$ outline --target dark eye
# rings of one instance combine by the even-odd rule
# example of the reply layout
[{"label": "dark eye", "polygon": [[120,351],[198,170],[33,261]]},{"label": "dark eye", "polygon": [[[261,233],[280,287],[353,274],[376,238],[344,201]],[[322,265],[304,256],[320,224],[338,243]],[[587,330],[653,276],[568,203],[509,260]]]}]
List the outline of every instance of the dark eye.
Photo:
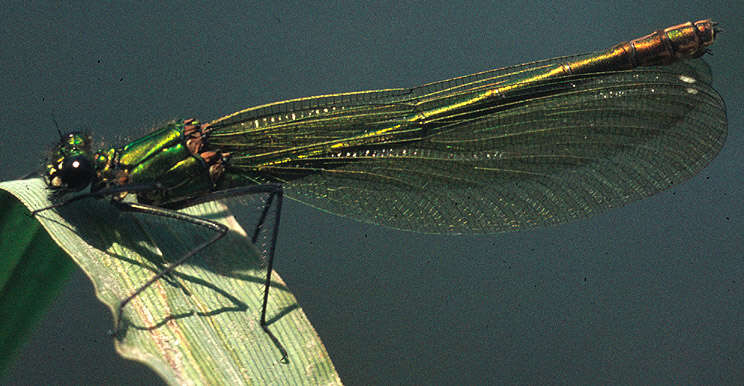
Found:
[{"label": "dark eye", "polygon": [[83,156],[67,157],[62,161],[61,166],[51,177],[54,186],[73,191],[77,191],[81,190],[90,184],[95,175],[95,171],[91,162],[87,157]]}]

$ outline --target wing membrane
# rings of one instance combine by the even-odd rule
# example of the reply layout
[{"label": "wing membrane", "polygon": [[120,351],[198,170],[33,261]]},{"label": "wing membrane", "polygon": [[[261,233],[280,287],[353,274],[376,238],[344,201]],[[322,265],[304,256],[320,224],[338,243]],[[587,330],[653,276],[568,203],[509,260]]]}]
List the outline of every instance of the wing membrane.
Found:
[{"label": "wing membrane", "polygon": [[213,122],[218,128],[210,142],[237,155],[231,163],[254,182],[283,182],[288,196],[331,213],[401,229],[438,233],[491,233],[566,222],[649,196],[695,175],[721,150],[727,129],[724,103],[712,87],[709,69],[701,59],[690,60],[667,66],[558,77],[519,86],[500,96],[461,108],[449,108],[494,88],[516,83],[554,65],[577,57],[554,59],[475,74],[410,89],[396,89],[305,98],[246,110]]}]

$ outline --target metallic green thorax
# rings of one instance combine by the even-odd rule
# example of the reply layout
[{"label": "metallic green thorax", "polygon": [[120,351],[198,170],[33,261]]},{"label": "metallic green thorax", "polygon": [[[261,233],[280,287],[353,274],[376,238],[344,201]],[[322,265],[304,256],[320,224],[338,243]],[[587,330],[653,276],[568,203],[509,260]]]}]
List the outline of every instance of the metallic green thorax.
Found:
[{"label": "metallic green thorax", "polygon": [[157,187],[149,191],[136,193],[138,201],[165,207],[214,191],[223,172],[226,155],[213,151],[204,151],[204,145],[202,129],[207,126],[193,120],[173,122],[145,136],[118,149],[114,148],[98,152],[95,156],[95,161],[98,179],[91,189],[96,190],[117,185],[150,185]]},{"label": "metallic green thorax", "polygon": [[333,94],[277,102],[242,110],[205,124],[192,120],[173,122],[128,145],[91,152],[89,136],[75,133],[64,136],[47,166],[46,183],[57,193],[79,191],[90,185],[92,192],[118,200],[127,193],[136,195],[138,201],[169,209],[181,208],[216,191],[256,184],[280,184],[287,196],[335,214],[396,228],[437,233],[491,233],[566,222],[652,195],[696,174],[721,150],[727,131],[725,104],[711,85],[710,68],[699,58],[713,42],[717,30],[710,20],[681,24],[590,54],[556,58],[477,73],[416,87]]},{"label": "metallic green thorax", "polygon": [[[229,155],[218,150],[206,150],[207,125],[190,119],[172,122],[157,130],[120,148],[107,148],[93,154],[91,150],[91,138],[86,134],[74,132],[62,136],[60,142],[46,167],[45,177],[50,188],[60,193],[82,190],[90,184],[92,192],[128,185],[143,187],[135,190],[138,201],[163,207],[174,207],[193,198],[227,187],[227,182],[222,180]],[[114,197],[121,200],[125,192]]]}]

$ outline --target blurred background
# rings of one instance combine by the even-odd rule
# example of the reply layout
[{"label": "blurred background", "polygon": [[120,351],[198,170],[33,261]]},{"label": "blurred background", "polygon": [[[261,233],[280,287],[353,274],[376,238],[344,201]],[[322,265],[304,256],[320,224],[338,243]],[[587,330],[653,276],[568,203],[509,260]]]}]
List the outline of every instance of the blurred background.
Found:
[{"label": "blurred background", "polygon": [[[275,266],[322,337],[341,377],[347,384],[434,383],[741,383],[744,379],[744,204],[743,81],[744,37],[741,28],[744,5],[741,1],[670,1],[609,3],[592,1],[467,3],[439,1],[376,5],[362,0],[334,4],[225,2],[200,6],[165,2],[113,4],[9,1],[0,9],[0,179],[9,180],[39,168],[47,150],[57,139],[52,113],[62,128],[88,129],[109,146],[126,142],[173,118],[194,117],[207,121],[247,107],[283,99],[335,92],[409,86],[536,59],[597,50],[679,23],[712,17],[725,30],[706,59],[713,69],[714,83],[728,105],[729,137],[720,155],[698,176],[661,194],[593,218],[555,227],[511,234],[447,237],[397,231],[332,216],[291,201],[285,204]],[[78,270],[18,357],[3,384],[87,383],[150,384],[161,381],[146,366],[119,358],[105,333],[111,326],[111,313],[95,299],[90,281]]]}]

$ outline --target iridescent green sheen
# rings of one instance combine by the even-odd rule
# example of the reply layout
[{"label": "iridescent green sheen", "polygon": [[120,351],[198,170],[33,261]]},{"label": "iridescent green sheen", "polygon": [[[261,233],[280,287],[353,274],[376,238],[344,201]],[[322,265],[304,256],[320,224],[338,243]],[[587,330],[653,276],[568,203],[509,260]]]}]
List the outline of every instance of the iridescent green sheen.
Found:
[{"label": "iridescent green sheen", "polygon": [[[123,147],[104,150],[96,154],[93,191],[132,184],[153,186],[136,192],[139,201],[173,209],[195,198],[233,187],[263,184],[281,184],[287,196],[329,212],[400,229],[437,233],[493,233],[561,223],[587,216],[657,193],[696,174],[720,151],[727,134],[725,104],[711,85],[710,69],[700,58],[714,41],[716,30],[710,20],[678,25],[590,54],[556,58],[477,73],[416,87],[334,94],[273,103],[240,111],[204,125],[192,120],[174,122]],[[59,159],[48,169],[56,176],[65,154],[86,154],[84,136],[62,141]],[[66,188],[59,177],[57,187]]]},{"label": "iridescent green sheen", "polygon": [[[121,149],[119,157],[119,163],[125,167],[131,167],[140,163],[152,157],[160,158],[158,153],[175,145],[177,145],[182,135],[183,127],[183,123],[171,123],[166,126],[155,131],[126,145]],[[180,150],[185,152],[185,149]],[[156,164],[151,165],[156,167]]]},{"label": "iridescent green sheen", "polygon": [[[91,186],[89,197],[108,197],[121,209],[181,220],[218,233],[186,254],[122,301],[117,311],[149,286],[228,232],[221,224],[174,211],[201,202],[248,194],[269,195],[252,237],[258,237],[274,201],[276,209],[268,256],[264,299],[260,324],[286,357],[287,353],[266,326],[266,307],[282,199],[286,196],[331,213],[389,227],[427,233],[494,233],[562,223],[588,216],[650,196],[694,176],[714,158],[726,141],[727,123],[725,104],[713,87],[710,69],[701,58],[717,33],[714,22],[706,20],[670,27],[595,53],[555,58],[472,74],[415,87],[333,94],[277,102],[246,109],[204,124],[192,119],[174,122],[120,148],[104,149],[91,158],[89,137],[73,133],[63,138],[47,169],[46,179],[51,189],[63,193]],[[140,203],[122,202],[123,197],[131,193]]]},{"label": "iridescent green sheen", "polygon": [[102,167],[99,177],[104,186],[115,182],[121,184],[156,184],[160,188],[138,193],[138,201],[166,206],[173,201],[185,200],[215,189],[206,162],[197,154],[191,153],[185,142],[183,121],[177,121],[155,131],[148,135],[130,143],[119,149],[109,149],[98,153],[99,165],[110,165],[114,167]]},{"label": "iridescent green sheen", "polygon": [[96,176],[93,169],[98,167],[93,166],[94,161],[90,145],[91,141],[90,135],[74,132],[60,137],[60,144],[49,159],[45,167],[44,177],[47,185],[54,189],[62,191],[77,191],[82,189],[89,185]]}]

